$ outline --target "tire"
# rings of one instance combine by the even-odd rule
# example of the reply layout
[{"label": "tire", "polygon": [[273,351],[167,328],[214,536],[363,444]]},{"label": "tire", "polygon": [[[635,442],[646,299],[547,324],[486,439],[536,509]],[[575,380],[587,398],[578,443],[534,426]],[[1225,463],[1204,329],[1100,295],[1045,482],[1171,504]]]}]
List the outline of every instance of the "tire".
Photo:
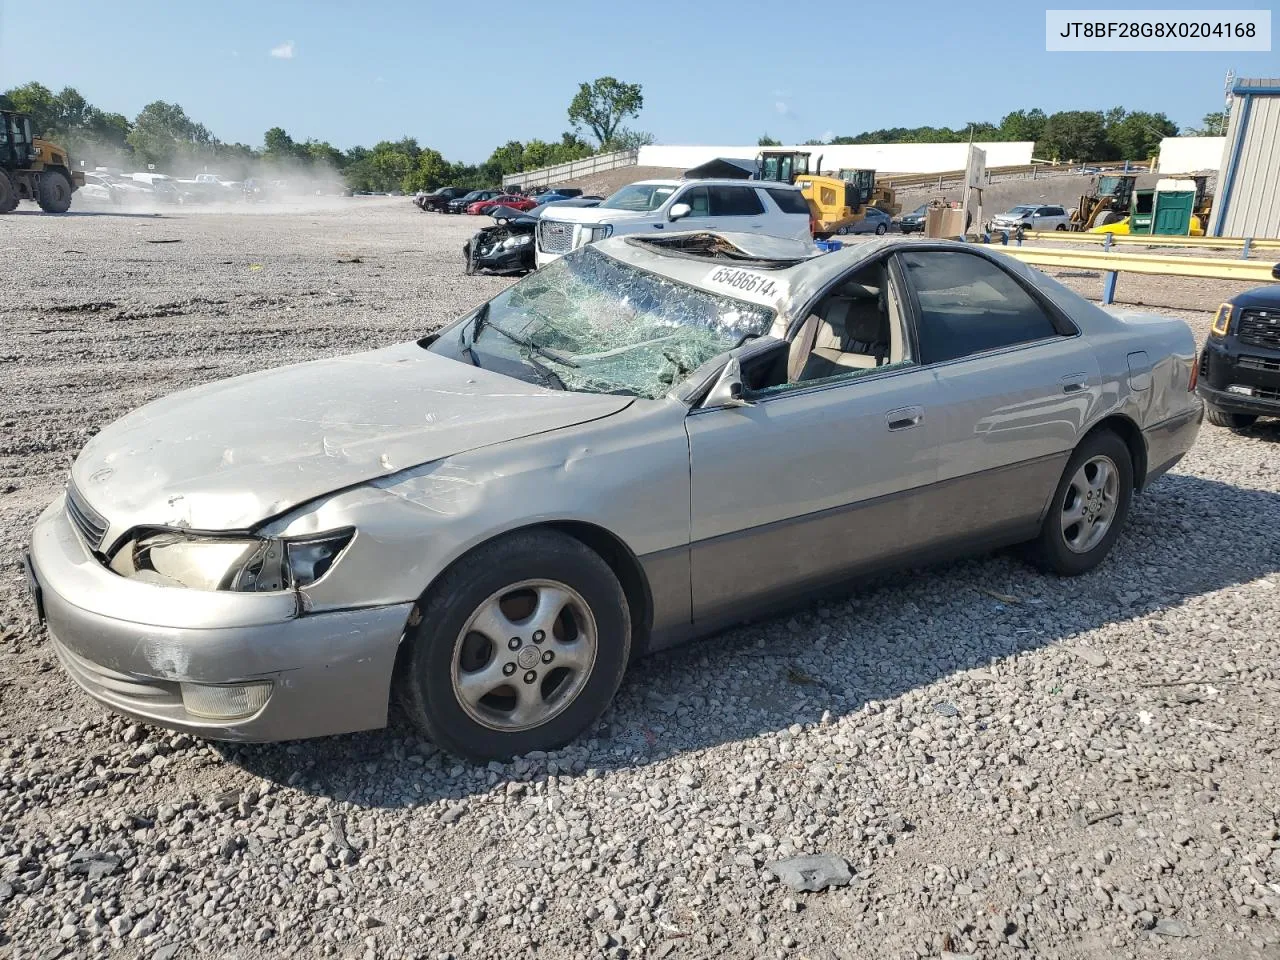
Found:
[{"label": "tire", "polygon": [[850,233],[851,229],[849,225],[841,225],[835,232],[836,234],[841,235],[847,235]]},{"label": "tire", "polygon": [[[631,620],[626,598],[616,576],[600,556],[572,537],[553,530],[512,533],[475,549],[446,572],[419,600],[419,623],[407,629],[405,657],[397,681],[400,700],[415,725],[442,749],[474,761],[503,760],[537,750],[554,750],[582,734],[604,712],[618,689],[630,654]],[[549,600],[557,590],[559,616],[537,617],[529,606]],[[485,628],[498,639],[486,638]]]},{"label": "tire", "polygon": [[0,214],[9,213],[17,207],[18,203],[17,191],[5,170],[0,170]]},{"label": "tire", "polygon": [[1061,224],[1061,223],[1056,226],[1055,230],[1059,232],[1064,232],[1068,229],[1066,224]]},{"label": "tire", "polygon": [[1253,414],[1244,414],[1227,412],[1211,405],[1206,405],[1206,417],[1210,424],[1235,430],[1245,429],[1253,425],[1259,417]]},{"label": "tire", "polygon": [[64,174],[57,170],[43,172],[40,176],[37,194],[37,202],[42,210],[49,213],[65,213],[71,205],[72,189],[70,181]]},{"label": "tire", "polygon": [[887,233],[887,226],[882,223],[877,225],[875,231],[875,235],[882,236]]},{"label": "tire", "polygon": [[475,270],[473,260],[471,253],[472,245],[469,240],[464,246],[463,250],[464,258],[464,274],[469,276],[474,274]]},{"label": "tire", "polygon": [[[1111,550],[1127,518],[1133,494],[1133,464],[1129,449],[1121,438],[1105,428],[1087,435],[1071,456],[1055,491],[1039,535],[1031,545],[1031,560],[1043,570],[1065,576],[1081,575],[1097,567]],[[1068,524],[1068,513],[1083,515],[1075,524]],[[1098,466],[1110,471],[1110,481],[1099,476]],[[1089,493],[1100,498],[1092,503],[1086,498]],[[1099,517],[1107,521],[1102,528]],[[1095,489],[1090,483],[1100,483]]]}]

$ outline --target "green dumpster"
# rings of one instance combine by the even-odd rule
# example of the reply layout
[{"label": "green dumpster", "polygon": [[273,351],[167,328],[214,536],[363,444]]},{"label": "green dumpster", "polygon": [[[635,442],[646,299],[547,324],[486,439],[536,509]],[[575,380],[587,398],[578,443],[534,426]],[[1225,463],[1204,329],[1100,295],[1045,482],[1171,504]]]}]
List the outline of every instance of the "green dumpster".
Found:
[{"label": "green dumpster", "polygon": [[1134,191],[1134,202],[1130,212],[1129,225],[1129,234],[1147,235],[1151,234],[1153,218],[1155,195],[1155,189],[1139,189]]}]

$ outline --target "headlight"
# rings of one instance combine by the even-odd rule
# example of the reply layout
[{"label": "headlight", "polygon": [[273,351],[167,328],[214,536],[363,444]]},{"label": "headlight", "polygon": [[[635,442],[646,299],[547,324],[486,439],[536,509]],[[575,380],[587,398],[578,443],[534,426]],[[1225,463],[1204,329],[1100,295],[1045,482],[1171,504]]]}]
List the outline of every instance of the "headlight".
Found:
[{"label": "headlight", "polygon": [[1210,334],[1215,337],[1220,338],[1224,337],[1229,333],[1231,315],[1233,308],[1233,304],[1225,303],[1218,308],[1210,329]]},{"label": "headlight", "polygon": [[587,242],[593,242],[607,238],[611,236],[613,232],[613,226],[608,224],[603,225],[598,225],[586,228],[585,232],[587,233],[588,238]]},{"label": "headlight", "polygon": [[512,249],[530,244],[534,241],[532,235],[526,234],[507,238],[499,245],[504,249]]},{"label": "headlight", "polygon": [[349,529],[297,538],[220,537],[171,531],[145,533],[125,543],[112,558],[110,567],[122,576],[170,585],[179,585],[193,589],[247,592],[276,591],[306,586],[322,577],[352,538],[355,530]]}]

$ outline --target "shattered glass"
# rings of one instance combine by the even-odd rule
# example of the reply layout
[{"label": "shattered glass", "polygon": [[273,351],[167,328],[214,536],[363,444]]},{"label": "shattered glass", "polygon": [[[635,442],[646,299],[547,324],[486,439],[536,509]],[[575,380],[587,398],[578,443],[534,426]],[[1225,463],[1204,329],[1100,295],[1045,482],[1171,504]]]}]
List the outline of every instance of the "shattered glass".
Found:
[{"label": "shattered glass", "polygon": [[709,293],[623,264],[589,247],[546,266],[493,299],[475,342],[478,350],[515,356],[542,372],[546,378],[568,390],[632,395],[647,398],[661,397],[703,363],[737,346],[751,335],[762,335],[771,327],[772,309]]}]

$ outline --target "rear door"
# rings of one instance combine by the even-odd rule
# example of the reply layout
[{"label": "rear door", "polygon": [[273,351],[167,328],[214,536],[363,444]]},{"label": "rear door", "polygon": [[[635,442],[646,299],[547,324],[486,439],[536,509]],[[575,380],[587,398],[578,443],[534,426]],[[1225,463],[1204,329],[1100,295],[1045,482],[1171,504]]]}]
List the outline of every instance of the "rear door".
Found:
[{"label": "rear door", "polygon": [[716,229],[722,231],[753,232],[763,232],[766,224],[765,208],[754,187],[743,185],[714,185],[708,187],[710,202],[710,212]]},{"label": "rear door", "polygon": [[1101,375],[1093,350],[1071,322],[1028,284],[985,256],[964,251],[928,249],[899,253],[922,366],[938,375],[944,399],[933,420],[938,439],[938,482],[925,506],[938,539],[992,536],[1011,531],[1033,533],[1070,455],[1101,398]]}]

